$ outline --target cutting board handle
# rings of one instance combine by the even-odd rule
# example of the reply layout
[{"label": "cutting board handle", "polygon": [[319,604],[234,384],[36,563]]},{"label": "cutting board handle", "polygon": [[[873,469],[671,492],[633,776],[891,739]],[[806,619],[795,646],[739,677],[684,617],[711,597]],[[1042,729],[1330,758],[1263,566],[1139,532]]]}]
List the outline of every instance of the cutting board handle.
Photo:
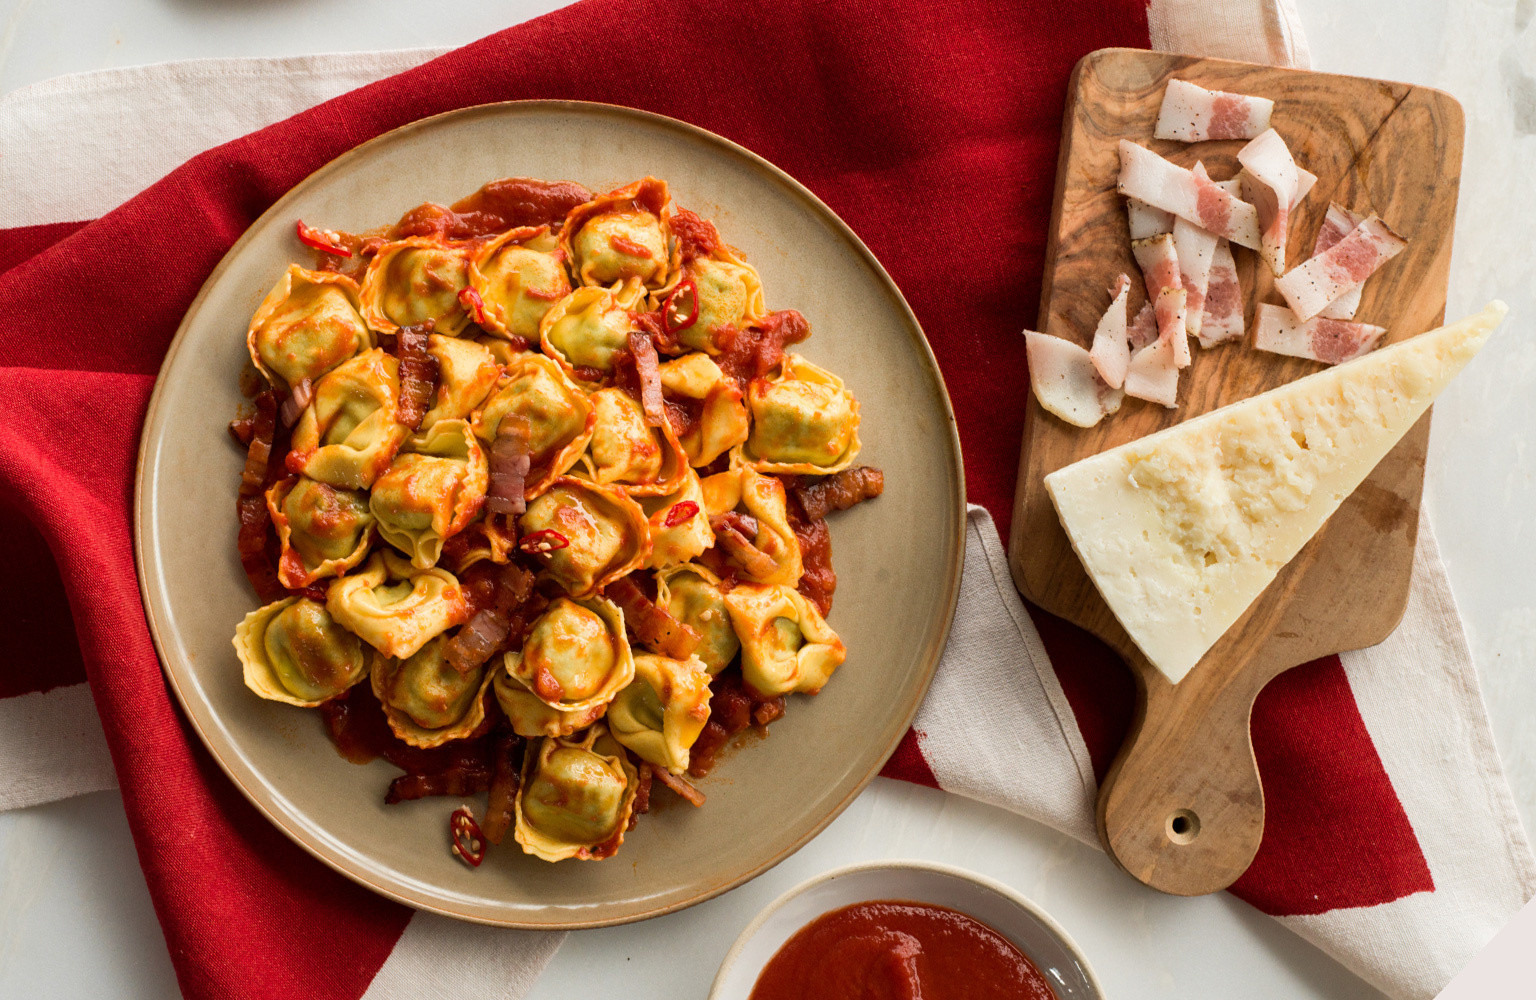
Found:
[{"label": "cutting board handle", "polygon": [[[1118,864],[1141,882],[1164,892],[1192,897],[1226,888],[1245,871],[1259,848],[1264,826],[1264,799],[1248,726],[1252,705],[1260,687],[1250,670],[1221,668],[1228,665],[1203,661],[1185,682],[1174,686],[1148,665],[1136,672],[1142,683],[1134,727],[1100,789],[1096,813],[1101,841]],[[1212,676],[1219,670],[1226,680]]]}]

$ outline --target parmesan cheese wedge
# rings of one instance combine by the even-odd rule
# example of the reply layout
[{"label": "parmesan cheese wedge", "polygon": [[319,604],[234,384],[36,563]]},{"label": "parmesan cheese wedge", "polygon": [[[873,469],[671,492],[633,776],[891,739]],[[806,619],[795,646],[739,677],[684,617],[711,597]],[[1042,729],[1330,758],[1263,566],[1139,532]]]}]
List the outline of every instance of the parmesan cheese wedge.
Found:
[{"label": "parmesan cheese wedge", "polygon": [[1496,301],[1480,313],[1074,463],[1044,477],[1045,485],[1072,545],[1101,595],[1139,648],[1170,682],[1178,683],[1250,605],[1415,422],[1447,384],[1477,352],[1508,311]]}]

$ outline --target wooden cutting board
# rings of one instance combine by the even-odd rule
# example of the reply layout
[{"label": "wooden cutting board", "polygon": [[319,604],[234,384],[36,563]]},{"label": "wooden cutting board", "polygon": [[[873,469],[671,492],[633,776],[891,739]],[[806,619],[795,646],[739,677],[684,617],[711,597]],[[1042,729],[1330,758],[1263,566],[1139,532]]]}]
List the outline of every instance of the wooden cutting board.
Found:
[{"label": "wooden cutting board", "polygon": [[[1255,351],[1246,341],[1195,352],[1181,379],[1177,410],[1128,398],[1121,410],[1090,429],[1077,429],[1046,413],[1033,398],[1027,410],[1010,545],[1015,582],[1027,600],[1098,635],[1125,658],[1138,681],[1138,707],[1130,734],[1100,789],[1097,809],[1100,838],[1117,863],[1142,882],[1167,892],[1193,896],[1227,887],[1249,866],[1263,836],[1264,800],[1249,733],[1249,716],[1257,693],[1278,673],[1317,657],[1379,643],[1394,629],[1406,606],[1429,426],[1427,413],[1178,686],[1171,685],[1140,653],[1092,585],[1060,526],[1041,479],[1069,463],[1314,372],[1320,364]],[[1463,144],[1463,115],[1457,101],[1442,92],[1404,84],[1135,50],[1105,49],[1083,58],[1070,81],[1039,319],[1040,331],[1088,346],[1117,274],[1132,276],[1132,316],[1146,297],[1131,251],[1123,202],[1116,192],[1119,138],[1135,140],[1189,168],[1199,159],[1217,181],[1237,175],[1239,141],[1179,144],[1151,139],[1167,79],[1182,78],[1207,88],[1265,96],[1276,101],[1272,122],[1301,164],[1320,178],[1290,224],[1289,268],[1307,258],[1330,199],[1362,213],[1376,212],[1410,243],[1367,283],[1357,320],[1388,327],[1387,343],[1433,329],[1443,318]],[[1249,326],[1257,302],[1282,302],[1255,253],[1235,248]]]}]

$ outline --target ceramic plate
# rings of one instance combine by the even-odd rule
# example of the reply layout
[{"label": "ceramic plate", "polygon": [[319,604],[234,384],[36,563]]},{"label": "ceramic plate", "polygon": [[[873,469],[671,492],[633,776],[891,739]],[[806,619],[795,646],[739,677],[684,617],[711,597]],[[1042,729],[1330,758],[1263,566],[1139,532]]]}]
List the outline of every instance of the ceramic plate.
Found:
[{"label": "ceramic plate", "polygon": [[[953,415],[935,362],[913,315],[889,277],[853,232],[803,186],[747,150],[687,124],[623,108],[568,102],[519,102],[470,108],[417,122],[364,144],[319,170],[282,198],[244,234],[210,277],[181,326],[161,371],[143,436],[136,491],[136,553],[149,622],[172,689],[213,756],[245,795],[286,834],[327,864],[380,893],[416,907],[466,919],[518,927],[577,928],[634,921],[697,903],[756,876],[801,846],[840,812],[879,769],[908,726],[941,653],[956,599],[963,551],[963,476]],[[702,785],[709,802],[696,810],[664,794],[611,861],[548,864],[523,855],[510,838],[474,871],[447,851],[446,818],[458,800],[433,799],[385,807],[383,793],[397,771],[381,761],[359,766],[340,758],[325,736],[319,713],[260,700],[245,689],[230,638],[242,616],[258,605],[236,557],[235,496],[243,460],[224,429],[241,401],[237,386],[249,316],[289,262],[307,258],[292,232],[295,218],[354,232],[385,225],[422,201],[452,202],[500,176],[571,179],[603,192],[648,174],[668,180],[675,202],[711,219],[760,271],[770,308],[801,310],[813,326],[803,354],[842,376],[861,402],[861,459],[885,470],[885,496],[834,517],[832,534],[839,585],[830,622],[849,647],[848,659],[819,697],[794,696],[770,737],[728,754]]]}]

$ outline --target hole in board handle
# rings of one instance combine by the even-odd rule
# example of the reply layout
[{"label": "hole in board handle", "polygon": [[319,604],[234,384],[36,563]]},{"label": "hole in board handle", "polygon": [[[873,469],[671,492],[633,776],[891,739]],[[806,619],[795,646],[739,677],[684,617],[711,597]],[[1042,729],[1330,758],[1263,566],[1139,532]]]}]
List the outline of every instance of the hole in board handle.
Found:
[{"label": "hole in board handle", "polygon": [[1187,809],[1180,809],[1172,813],[1166,821],[1165,830],[1168,839],[1175,844],[1182,845],[1190,844],[1199,836],[1200,828],[1200,819],[1195,813]]}]

